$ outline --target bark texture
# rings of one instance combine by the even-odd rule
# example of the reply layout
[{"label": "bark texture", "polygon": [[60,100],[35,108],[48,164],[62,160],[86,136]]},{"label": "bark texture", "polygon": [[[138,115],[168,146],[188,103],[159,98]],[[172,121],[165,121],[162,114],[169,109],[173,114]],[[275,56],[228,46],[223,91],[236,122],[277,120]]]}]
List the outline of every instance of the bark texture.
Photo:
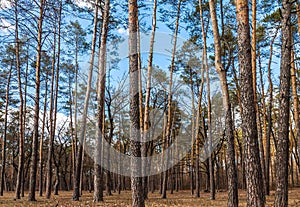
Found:
[{"label": "bark texture", "polygon": [[223,105],[224,106],[226,119],[225,124],[226,129],[225,134],[227,142],[226,156],[227,160],[228,192],[228,206],[234,207],[238,207],[238,195],[237,176],[237,172],[235,160],[235,147],[234,140],[233,123],[231,110],[231,106],[229,97],[229,93],[226,74],[226,71],[223,66],[221,56],[222,54],[220,37],[219,35],[217,18],[215,4],[213,0],[209,1],[210,12],[212,20],[212,25],[214,37],[215,53],[215,66],[220,78],[220,84],[222,89]]},{"label": "bark texture", "polygon": [[131,178],[132,200],[132,207],[143,207],[145,206],[143,190],[142,181],[142,177],[135,177],[135,172],[139,173],[141,171],[142,163],[134,158],[140,158],[141,156],[140,127],[140,122],[139,99],[139,85],[138,62],[137,39],[137,35],[138,9],[137,0],[128,0],[128,7],[129,29],[129,62],[130,84],[130,132],[131,164]]},{"label": "bark texture", "polygon": [[276,189],[274,205],[276,207],[288,207],[288,176],[289,154],[289,121],[290,91],[291,69],[291,24],[290,20],[291,14],[291,4],[289,0],[284,0],[282,3],[282,19],[281,23],[282,31],[281,61],[280,68],[280,78],[279,101],[278,128],[277,146],[276,155]]},{"label": "bark texture", "polygon": [[236,4],[236,8],[238,27],[238,51],[240,74],[241,89],[241,104],[243,109],[242,120],[242,130],[245,147],[245,166],[246,174],[247,196],[247,207],[262,207],[265,205],[265,201],[263,189],[262,174],[259,153],[258,136],[256,115],[254,98],[252,70],[250,36],[249,15],[248,0],[237,0]]}]

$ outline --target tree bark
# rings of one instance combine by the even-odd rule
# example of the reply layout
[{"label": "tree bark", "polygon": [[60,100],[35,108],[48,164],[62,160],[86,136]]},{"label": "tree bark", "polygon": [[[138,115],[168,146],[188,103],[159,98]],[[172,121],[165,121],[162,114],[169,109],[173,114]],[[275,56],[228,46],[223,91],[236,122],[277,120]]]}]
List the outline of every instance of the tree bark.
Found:
[{"label": "tree bark", "polygon": [[132,207],[145,207],[142,182],[142,178],[135,175],[135,173],[140,173],[142,169],[141,168],[142,162],[138,161],[141,156],[140,130],[139,95],[139,86],[138,61],[137,40],[138,24],[137,26],[138,18],[138,9],[137,0],[129,0],[128,3],[129,32],[129,59],[130,93],[130,133],[131,141],[130,139],[131,157],[131,178],[132,200]]},{"label": "tree bark", "polygon": [[8,114],[8,107],[10,99],[10,94],[9,96],[10,91],[10,87],[12,72],[12,63],[11,61],[10,69],[8,73],[7,84],[5,98],[5,103],[4,122],[4,132],[2,140],[2,151],[1,166],[2,164],[1,171],[1,175],[0,192],[0,196],[3,196],[4,187],[5,183],[5,178],[6,160],[6,148],[7,132]]},{"label": "tree bark", "polygon": [[251,56],[250,34],[249,19],[249,15],[248,0],[237,0],[236,4],[236,8],[238,27],[238,50],[240,73],[240,78],[242,87],[241,88],[241,102],[243,110],[242,119],[242,129],[243,137],[245,145],[245,167],[246,173],[247,195],[247,207],[264,207],[265,201],[263,190],[262,173],[259,154],[257,123],[255,109],[254,95],[253,88],[253,84]]},{"label": "tree bark", "polygon": [[[300,142],[300,128],[299,109],[299,104],[298,93],[297,86],[298,88],[297,79],[297,72],[295,62],[295,56],[294,51],[293,49],[291,56],[292,60],[291,61],[291,81],[293,100],[293,113],[295,125],[296,131],[296,141],[295,146],[297,146],[298,153],[298,157],[300,157],[300,152],[299,148]],[[299,168],[300,166],[300,165],[298,166]]]},{"label": "tree bark", "polygon": [[289,120],[290,92],[291,70],[291,49],[292,51],[291,42],[292,38],[291,33],[291,24],[290,20],[291,16],[291,4],[289,0],[284,0],[282,3],[282,18],[281,22],[282,32],[281,60],[280,69],[280,78],[279,101],[279,112],[277,121],[278,123],[278,135],[277,139],[276,160],[276,189],[274,205],[276,207],[288,207],[288,175],[289,153]]},{"label": "tree bark", "polygon": [[[168,143],[170,139],[171,131],[172,119],[171,121],[172,99],[172,92],[173,78],[173,74],[175,67],[175,58],[177,43],[177,39],[179,28],[179,21],[181,9],[181,0],[178,1],[177,10],[177,14],[175,26],[174,39],[174,43],[172,52],[172,56],[170,73],[169,82],[168,101],[168,113],[166,130],[165,135],[164,148],[165,150],[168,146]],[[168,171],[166,170],[167,171],[163,172],[163,179],[162,194],[162,198],[165,199],[166,198],[167,184],[168,175]],[[167,160],[165,161],[167,164],[168,160],[168,156],[167,154]]]},{"label": "tree bark", "polygon": [[214,37],[215,53],[215,66],[220,78],[220,83],[222,90],[223,104],[225,111],[225,130],[226,128],[225,134],[227,142],[226,156],[227,160],[228,192],[228,206],[234,207],[238,207],[238,197],[237,176],[237,172],[235,160],[235,146],[234,141],[233,122],[232,117],[231,106],[229,97],[229,93],[226,75],[226,71],[222,65],[221,54],[222,54],[221,49],[221,45],[218,27],[216,11],[214,1],[210,0],[209,2],[210,12],[212,20],[212,24]]},{"label": "tree bark", "polygon": [[102,160],[102,148],[103,150],[102,142],[104,138],[103,130],[104,118],[105,96],[106,69],[106,53],[108,30],[109,18],[110,4],[110,0],[105,0],[104,10],[103,15],[102,29],[101,36],[101,44],[99,58],[98,73],[98,77],[97,102],[98,106],[97,107],[97,116],[96,139],[96,159],[94,165],[95,172],[94,189],[94,202],[103,201],[103,171],[101,166]]},{"label": "tree bark", "polygon": [[[154,0],[153,6],[152,23],[152,29],[150,42],[150,46],[148,60],[148,64],[147,81],[146,85],[145,106],[144,112],[143,129],[143,139],[147,141],[146,136],[149,135],[148,128],[149,130],[149,114],[150,112],[149,107],[150,103],[151,81],[152,76],[153,58],[154,42],[155,38],[156,26],[156,22],[157,0]],[[145,171],[143,180],[144,194],[144,198],[147,199],[148,197],[148,176],[144,176],[147,174],[146,173]],[[142,147],[142,148],[146,148],[142,150],[143,156],[147,157],[147,152],[146,147],[147,149],[147,147],[145,142]],[[148,165],[148,163],[143,163],[143,170],[147,171],[146,170]]]},{"label": "tree bark", "polygon": [[[79,137],[78,149],[77,150],[75,165],[75,171],[73,177],[73,199],[74,201],[78,201],[80,196],[80,179],[82,164],[83,145],[85,137],[86,131],[88,108],[90,98],[91,88],[92,78],[94,66],[95,52],[96,44],[97,32],[97,28],[99,4],[100,0],[96,0],[95,5],[94,25],[93,32],[92,42],[91,57],[89,68],[88,78],[87,85],[86,93],[84,102],[84,106],[81,123],[82,123],[80,132]],[[75,129],[75,138],[77,133]],[[76,119],[75,121],[75,126],[76,124]],[[77,110],[76,108],[75,106],[75,110]],[[76,138],[75,141],[76,143]]]},{"label": "tree bark", "polygon": [[266,144],[266,162],[265,160],[266,168],[265,166],[266,172],[265,170],[266,176],[266,195],[270,195],[270,172],[271,152],[271,146],[270,139],[271,141],[272,122],[272,118],[273,98],[273,84],[271,75],[271,66],[273,54],[273,45],[277,35],[277,30],[270,44],[270,55],[268,65],[268,70],[269,94],[269,102],[267,118],[268,127],[267,125]]},{"label": "tree bark", "polygon": [[40,7],[38,25],[38,36],[37,40],[38,40],[36,64],[36,72],[35,87],[36,91],[35,96],[34,119],[34,130],[32,144],[32,153],[31,158],[30,175],[29,196],[29,198],[28,196],[29,201],[36,201],[35,197],[37,166],[38,153],[39,121],[39,117],[40,87],[40,76],[42,48],[42,38],[44,11],[45,2],[44,0],[40,0]]},{"label": "tree bark", "polygon": [[39,152],[39,196],[42,196],[43,192],[43,146],[45,134],[46,116],[47,111],[47,107],[48,91],[48,72],[46,72],[46,76],[45,89],[44,106],[43,110],[42,125],[42,129],[40,141]]}]

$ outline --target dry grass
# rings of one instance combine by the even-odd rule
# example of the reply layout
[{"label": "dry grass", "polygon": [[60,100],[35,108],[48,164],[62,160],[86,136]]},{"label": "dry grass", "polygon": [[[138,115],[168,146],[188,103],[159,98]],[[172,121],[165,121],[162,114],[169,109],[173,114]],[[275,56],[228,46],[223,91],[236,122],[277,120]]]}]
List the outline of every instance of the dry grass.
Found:
[{"label": "dry grass", "polygon": [[[105,197],[105,202],[99,203],[93,203],[92,198],[93,194],[91,193],[85,192],[81,198],[81,200],[76,202],[71,200],[72,196],[72,191],[68,192],[60,192],[60,195],[56,196],[52,196],[52,198],[48,200],[43,197],[37,197],[37,202],[31,202],[27,201],[27,195],[20,200],[15,201],[13,200],[14,194],[12,193],[5,193],[3,197],[0,197],[0,206],[10,207],[14,206],[19,207],[23,206],[42,207],[54,206],[69,207],[97,206],[114,207],[129,207],[131,203],[131,194],[129,191],[120,193],[121,195],[114,194],[113,196]],[[190,207],[207,207],[211,206],[216,207],[225,207],[227,202],[227,193],[223,192],[217,193],[215,202],[209,199],[209,193],[202,193],[200,198],[194,198],[191,196],[189,191],[182,191],[180,192],[176,192],[172,195],[168,194],[167,196],[168,198],[163,200],[157,192],[153,194],[149,193],[149,198],[146,202],[146,207],[164,207],[175,206],[181,207],[185,206]],[[300,189],[291,189],[289,193],[289,206],[294,207],[300,207]],[[246,206],[246,193],[243,191],[239,191],[239,206]],[[267,197],[267,203],[266,207],[269,207],[273,206],[274,196],[274,192],[272,191],[271,196]]]}]

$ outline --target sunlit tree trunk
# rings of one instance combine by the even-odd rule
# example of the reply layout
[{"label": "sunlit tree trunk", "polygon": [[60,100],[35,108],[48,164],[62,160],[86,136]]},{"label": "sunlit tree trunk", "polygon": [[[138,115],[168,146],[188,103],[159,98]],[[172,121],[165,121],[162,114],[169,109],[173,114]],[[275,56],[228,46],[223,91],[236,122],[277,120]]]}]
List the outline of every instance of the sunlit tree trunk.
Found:
[{"label": "sunlit tree trunk", "polygon": [[235,146],[234,141],[233,122],[232,117],[231,106],[229,97],[229,93],[226,74],[226,71],[222,64],[221,55],[221,45],[218,27],[215,5],[214,0],[209,1],[210,12],[212,20],[212,25],[214,37],[215,53],[215,66],[220,78],[220,83],[222,90],[223,101],[223,105],[225,110],[225,115],[226,119],[225,124],[225,130],[226,128],[225,134],[227,142],[226,156],[227,160],[228,194],[228,206],[237,207],[238,205],[238,199],[237,176],[237,172],[235,160]]},{"label": "sunlit tree trunk", "polygon": [[[153,12],[152,17],[153,15],[152,24],[152,30],[151,35],[149,52],[148,61],[146,90],[145,101],[144,117],[143,124],[143,139],[146,140],[148,134],[149,136],[148,128],[149,130],[149,114],[150,112],[149,107],[150,103],[151,81],[152,74],[153,60],[153,56],[154,44],[156,28],[156,16],[157,4],[157,0],[154,0],[153,7]],[[144,175],[143,181],[144,193],[144,198],[147,199],[148,197],[148,177]],[[147,168],[148,163],[143,163],[143,170],[146,170]],[[142,152],[144,151],[143,156],[146,156],[147,149],[143,149]],[[142,147],[145,148],[147,147],[145,143],[144,143]],[[141,102],[140,105],[142,105]]]},{"label": "sunlit tree trunk", "polygon": [[[291,58],[292,58],[291,65],[291,81],[293,100],[293,113],[295,125],[296,133],[296,143],[295,143],[298,149],[298,157],[300,157],[299,144],[300,146],[300,127],[299,110],[299,106],[298,91],[297,86],[298,88],[297,79],[297,72],[295,62],[295,56],[294,51],[292,51]],[[300,166],[299,164],[298,169]]]},{"label": "sunlit tree trunk", "polygon": [[245,145],[245,160],[246,180],[247,188],[247,207],[262,207],[265,205],[265,201],[263,189],[262,174],[259,153],[258,137],[254,98],[251,56],[250,33],[248,0],[237,0],[236,4],[236,8],[238,27],[238,50],[240,74],[241,86],[241,102],[243,110],[242,119],[242,127],[243,137]]},{"label": "sunlit tree trunk", "polygon": [[129,65],[130,87],[130,132],[131,166],[131,178],[132,200],[132,207],[145,207],[144,196],[142,182],[142,178],[135,175],[135,172],[140,173],[141,171],[142,163],[138,160],[141,156],[140,128],[139,99],[139,86],[138,61],[137,40],[138,24],[137,26],[138,18],[138,7],[137,0],[129,0],[128,3],[129,33]]},{"label": "sunlit tree trunk", "polygon": [[102,148],[103,150],[102,142],[104,138],[103,129],[104,125],[104,117],[105,97],[105,93],[106,71],[106,52],[107,42],[108,30],[109,18],[110,4],[110,0],[105,0],[104,10],[103,15],[102,29],[101,36],[101,42],[99,58],[98,73],[98,77],[97,102],[97,116],[96,139],[96,156],[94,164],[95,177],[94,180],[94,202],[103,201],[103,171],[101,166],[102,158]]}]

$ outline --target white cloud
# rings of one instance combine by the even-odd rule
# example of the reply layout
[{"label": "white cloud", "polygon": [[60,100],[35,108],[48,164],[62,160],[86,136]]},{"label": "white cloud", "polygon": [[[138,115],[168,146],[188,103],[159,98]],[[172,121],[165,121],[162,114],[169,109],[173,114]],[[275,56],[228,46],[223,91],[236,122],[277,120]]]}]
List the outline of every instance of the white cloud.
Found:
[{"label": "white cloud", "polygon": [[5,9],[11,7],[11,5],[10,1],[6,0],[0,0],[0,7],[1,9]]},{"label": "white cloud", "polygon": [[0,19],[1,25],[0,30],[6,33],[9,31],[7,30],[13,30],[14,28],[14,26],[9,23],[9,22],[4,19]]},{"label": "white cloud", "polygon": [[128,29],[120,28],[117,30],[119,34],[123,35],[127,34],[125,35],[129,35],[129,30]]},{"label": "white cloud", "polygon": [[75,0],[74,3],[80,7],[82,7],[93,8],[91,3],[83,0]]}]

